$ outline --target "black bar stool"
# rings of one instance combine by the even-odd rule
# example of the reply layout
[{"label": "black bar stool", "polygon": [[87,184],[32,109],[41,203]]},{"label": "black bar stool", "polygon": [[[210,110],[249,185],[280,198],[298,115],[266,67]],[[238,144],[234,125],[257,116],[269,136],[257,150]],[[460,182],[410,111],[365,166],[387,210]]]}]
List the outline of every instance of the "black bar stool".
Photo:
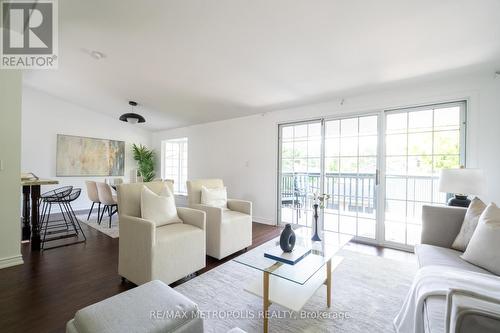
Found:
[{"label": "black bar stool", "polygon": [[45,226],[48,222],[54,205],[59,206],[60,211],[63,217],[63,220],[51,221],[52,222],[60,222],[64,221],[64,224],[54,224],[50,227],[66,226],[66,230],[68,227],[67,221],[63,210],[59,200],[69,195],[73,189],[73,186],[65,186],[43,193],[40,197],[41,204],[40,215],[41,213],[40,222],[41,230],[43,230]]},{"label": "black bar stool", "polygon": [[[80,231],[84,239],[83,240],[67,244],[64,244],[52,247],[53,248],[80,243],[86,241],[86,237],[77,218],[71,205],[81,194],[81,189],[70,186],[66,186],[44,193],[41,197],[42,207],[41,212],[41,234],[43,234],[41,249],[49,249],[45,247],[47,242],[60,240],[66,238],[79,237]],[[59,207],[59,210],[63,219],[51,220],[51,215],[53,206]]]},{"label": "black bar stool", "polygon": [[79,229],[84,239],[85,240],[86,240],[86,236],[81,227],[81,225],[72,207],[71,203],[78,199],[80,197],[82,189],[78,188],[73,188],[73,189],[70,194],[62,199],[61,202],[66,208],[67,213],[69,216],[74,229],[77,234]]}]

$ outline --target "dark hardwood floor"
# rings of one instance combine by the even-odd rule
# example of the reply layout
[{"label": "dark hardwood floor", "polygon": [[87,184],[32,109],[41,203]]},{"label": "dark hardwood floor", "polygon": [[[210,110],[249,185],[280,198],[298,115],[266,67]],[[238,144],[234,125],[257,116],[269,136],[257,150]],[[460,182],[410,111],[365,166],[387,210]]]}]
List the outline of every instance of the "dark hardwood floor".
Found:
[{"label": "dark hardwood floor", "polygon": [[[118,241],[82,224],[88,242],[40,252],[31,252],[28,244],[22,244],[22,253],[25,264],[0,270],[0,332],[64,332],[66,322],[72,318],[77,310],[134,287],[130,282],[122,283],[117,271],[118,259]],[[414,260],[410,253],[360,244],[350,243],[347,248],[358,252],[402,260]],[[279,235],[281,229],[277,227],[253,223],[253,248]],[[201,274],[231,259],[241,253],[237,253],[220,261],[207,257],[207,266],[197,274]],[[172,284],[175,286],[187,280],[187,278]]]}]

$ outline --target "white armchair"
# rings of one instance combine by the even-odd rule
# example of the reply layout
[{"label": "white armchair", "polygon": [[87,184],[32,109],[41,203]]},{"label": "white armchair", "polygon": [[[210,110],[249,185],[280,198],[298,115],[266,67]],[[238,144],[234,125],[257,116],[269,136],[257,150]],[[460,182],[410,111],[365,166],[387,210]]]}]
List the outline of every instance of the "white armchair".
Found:
[{"label": "white armchair", "polygon": [[205,239],[205,212],[188,208],[177,208],[178,217],[184,222],[156,227],[155,223],[141,218],[141,195],[142,185],[146,186],[154,192],[158,194],[166,183],[172,191],[173,183],[169,182],[159,182],[124,184],[117,185],[119,217],[119,262],[118,271],[121,276],[138,285],[157,279],[169,284],[174,282],[205,267],[206,252]]},{"label": "white armchair", "polygon": [[207,255],[219,259],[223,258],[238,251],[246,248],[252,244],[252,202],[248,201],[231,199],[227,200],[228,209],[209,206],[201,204],[201,187],[204,186],[208,188],[222,188],[224,185],[222,179],[203,179],[187,181],[188,201],[189,207],[204,211],[207,217],[206,239]]}]

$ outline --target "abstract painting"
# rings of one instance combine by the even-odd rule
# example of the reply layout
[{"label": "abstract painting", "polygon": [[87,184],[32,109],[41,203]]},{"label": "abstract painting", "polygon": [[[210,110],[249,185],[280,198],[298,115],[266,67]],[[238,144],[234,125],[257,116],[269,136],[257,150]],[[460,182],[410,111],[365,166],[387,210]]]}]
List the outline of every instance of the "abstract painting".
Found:
[{"label": "abstract painting", "polygon": [[57,141],[56,175],[61,177],[68,176],[124,176],[125,151],[125,142],[113,140],[83,137],[57,134]]}]

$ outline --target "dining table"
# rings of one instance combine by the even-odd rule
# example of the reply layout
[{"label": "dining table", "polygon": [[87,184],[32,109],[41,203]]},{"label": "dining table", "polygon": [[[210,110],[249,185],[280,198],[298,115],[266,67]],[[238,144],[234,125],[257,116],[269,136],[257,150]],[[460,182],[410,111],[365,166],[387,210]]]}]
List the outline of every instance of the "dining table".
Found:
[{"label": "dining table", "polygon": [[40,236],[40,214],[39,209],[41,190],[41,186],[46,185],[55,185],[60,183],[56,180],[35,178],[25,179],[21,178],[21,183],[23,196],[22,215],[22,241],[30,241],[31,249],[32,251],[36,251],[40,250],[41,241]]}]

